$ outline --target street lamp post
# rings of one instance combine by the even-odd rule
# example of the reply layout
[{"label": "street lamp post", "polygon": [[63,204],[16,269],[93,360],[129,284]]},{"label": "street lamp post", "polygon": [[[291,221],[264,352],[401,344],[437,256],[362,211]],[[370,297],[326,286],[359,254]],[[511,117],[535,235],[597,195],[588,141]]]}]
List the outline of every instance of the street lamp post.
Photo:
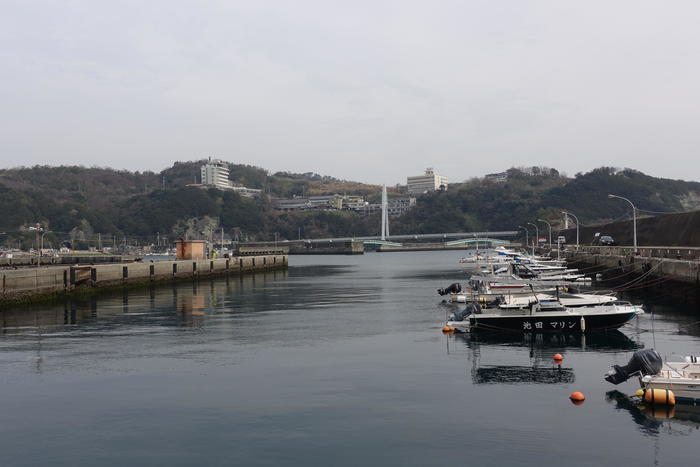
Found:
[{"label": "street lamp post", "polygon": [[526,243],[525,247],[527,248],[528,244],[529,244],[528,239],[528,232],[527,228],[522,226],[518,226],[519,229],[523,229],[525,231]]},{"label": "street lamp post", "polygon": [[576,248],[578,251],[579,247],[579,222],[577,216],[569,212],[563,211],[561,212],[566,216],[570,216],[575,220],[576,224],[576,239],[577,237],[576,244]]},{"label": "street lamp post", "polygon": [[29,227],[29,230],[32,230],[36,232],[36,245],[38,250],[37,255],[37,267],[40,267],[40,263],[43,246],[44,230],[38,222],[35,227]]},{"label": "street lamp post", "polygon": [[549,236],[549,245],[551,251],[552,245],[552,237],[551,224],[547,221],[542,219],[538,219],[538,221],[547,224],[548,228]]},{"label": "street lamp post", "polygon": [[634,252],[636,255],[638,251],[637,244],[636,221],[636,209],[633,203],[628,199],[624,197],[616,195],[610,194],[609,193],[608,198],[618,198],[626,201],[630,204],[632,208],[633,218],[633,238]]},{"label": "street lamp post", "polygon": [[539,245],[539,230],[536,224],[529,222],[526,223],[529,225],[531,225],[535,227],[536,233],[535,240],[533,241],[532,252],[533,257],[535,254],[535,246],[536,244]]}]

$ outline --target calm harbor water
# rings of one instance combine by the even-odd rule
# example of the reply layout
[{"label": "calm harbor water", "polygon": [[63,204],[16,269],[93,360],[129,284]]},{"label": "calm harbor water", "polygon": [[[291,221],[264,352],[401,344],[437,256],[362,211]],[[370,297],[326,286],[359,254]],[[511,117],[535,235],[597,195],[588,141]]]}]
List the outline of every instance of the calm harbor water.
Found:
[{"label": "calm harbor water", "polygon": [[[128,291],[0,312],[2,331],[0,338],[0,465],[457,465],[696,465],[700,438],[700,410],[677,409],[673,419],[644,413],[609,391],[631,394],[638,388],[633,380],[616,388],[601,378],[612,363],[625,364],[635,349],[655,347],[663,354],[700,354],[700,314],[695,306],[650,306],[650,312],[614,333],[585,335],[443,335],[440,330],[447,311],[434,290],[462,278],[457,252],[418,252],[343,256],[291,257],[289,271]],[[577,407],[567,399],[572,391],[583,391],[588,400]],[[560,370],[551,363],[551,356],[559,351],[566,358]]]}]

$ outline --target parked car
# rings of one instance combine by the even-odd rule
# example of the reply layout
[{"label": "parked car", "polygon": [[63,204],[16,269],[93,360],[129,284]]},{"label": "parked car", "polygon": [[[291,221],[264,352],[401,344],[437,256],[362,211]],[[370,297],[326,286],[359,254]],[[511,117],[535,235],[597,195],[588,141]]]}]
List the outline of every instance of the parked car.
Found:
[{"label": "parked car", "polygon": [[602,235],[599,240],[600,244],[600,245],[607,246],[613,246],[616,244],[613,238],[613,237],[606,235]]}]

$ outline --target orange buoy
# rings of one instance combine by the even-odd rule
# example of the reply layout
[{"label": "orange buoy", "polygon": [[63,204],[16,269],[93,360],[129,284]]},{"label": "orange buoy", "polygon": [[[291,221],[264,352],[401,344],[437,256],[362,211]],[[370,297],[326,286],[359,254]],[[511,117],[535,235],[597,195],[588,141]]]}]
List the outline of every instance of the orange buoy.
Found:
[{"label": "orange buoy", "polygon": [[580,405],[585,401],[585,397],[583,393],[576,391],[577,392],[573,392],[570,396],[570,400],[576,405]]},{"label": "orange buoy", "polygon": [[443,326],[442,328],[442,332],[445,333],[450,333],[454,332],[455,328],[453,327],[447,326]]},{"label": "orange buoy", "polygon": [[553,358],[554,361],[560,363],[563,361],[563,356],[560,354],[558,353],[554,355]]},{"label": "orange buoy", "polygon": [[667,405],[672,406],[676,404],[675,396],[672,390],[665,389],[647,389],[644,393],[644,398],[645,402],[652,404]]}]

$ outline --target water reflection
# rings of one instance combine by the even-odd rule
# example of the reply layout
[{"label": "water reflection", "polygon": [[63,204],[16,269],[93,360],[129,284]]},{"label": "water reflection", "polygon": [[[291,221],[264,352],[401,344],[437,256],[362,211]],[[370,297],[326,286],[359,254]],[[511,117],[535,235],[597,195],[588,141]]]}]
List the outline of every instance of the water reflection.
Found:
[{"label": "water reflection", "polygon": [[[177,320],[163,320],[160,325],[200,325],[205,316],[214,312],[263,311],[277,308],[285,289],[284,282],[279,281],[287,277],[287,271],[275,271],[253,276],[236,276],[211,281],[193,282],[179,282],[165,286],[102,292],[98,295],[73,296],[57,302],[0,310],[0,325],[2,334],[16,334],[39,328],[46,330],[67,325],[83,325],[102,320],[128,320],[135,322],[151,317],[158,318],[177,317]],[[264,292],[251,294],[255,290]]]},{"label": "water reflection", "polygon": [[668,406],[644,404],[635,398],[632,398],[616,390],[606,392],[606,400],[615,406],[616,410],[629,412],[632,419],[643,433],[654,435],[658,435],[663,427],[667,433],[678,435],[687,435],[700,429],[700,407],[696,406],[680,404],[673,406]]},{"label": "water reflection", "polygon": [[480,331],[475,330],[467,333],[454,334],[454,338],[459,342],[463,342],[468,348],[477,349],[482,346],[491,346],[495,345],[527,348],[534,352],[550,351],[568,349],[575,349],[597,351],[628,351],[637,350],[644,347],[643,343],[633,340],[619,330],[614,330],[605,332],[591,333],[512,333]]},{"label": "water reflection", "polygon": [[501,365],[499,366],[488,366],[474,367],[471,373],[473,384],[519,384],[523,383],[532,384],[546,384],[573,383],[575,380],[575,375],[571,368],[530,366]]}]

